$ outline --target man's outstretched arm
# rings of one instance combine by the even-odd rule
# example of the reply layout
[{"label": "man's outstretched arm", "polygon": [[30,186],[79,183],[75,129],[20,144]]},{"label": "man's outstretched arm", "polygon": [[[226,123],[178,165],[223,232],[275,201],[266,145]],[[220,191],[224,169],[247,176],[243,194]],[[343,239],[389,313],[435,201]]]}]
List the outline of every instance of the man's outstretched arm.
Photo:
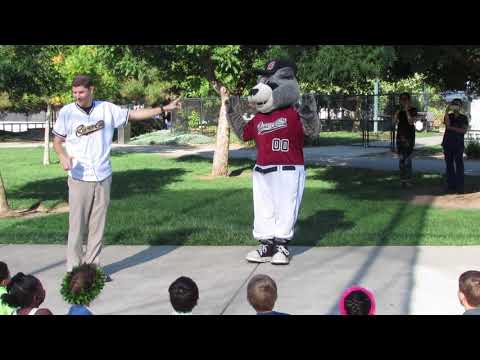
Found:
[{"label": "man's outstretched arm", "polygon": [[146,120],[150,119],[159,114],[181,108],[181,104],[180,99],[176,99],[167,105],[163,107],[162,106],[153,108],[141,109],[131,110],[129,113],[129,121],[137,121]]}]

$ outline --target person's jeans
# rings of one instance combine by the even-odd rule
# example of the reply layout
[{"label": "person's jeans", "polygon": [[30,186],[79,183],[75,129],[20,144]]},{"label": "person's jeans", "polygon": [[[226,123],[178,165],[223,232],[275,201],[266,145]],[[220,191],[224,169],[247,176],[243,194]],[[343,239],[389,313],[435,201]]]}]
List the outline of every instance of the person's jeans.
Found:
[{"label": "person's jeans", "polygon": [[448,189],[451,190],[463,191],[464,187],[464,170],[463,153],[463,149],[457,149],[453,150],[449,149],[444,149],[444,154],[445,158],[446,166],[447,179]]},{"label": "person's jeans", "polygon": [[399,163],[400,177],[401,181],[407,181],[411,180],[412,176],[412,166],[413,150],[414,140],[405,139],[399,138],[397,141],[397,146],[399,158]]}]

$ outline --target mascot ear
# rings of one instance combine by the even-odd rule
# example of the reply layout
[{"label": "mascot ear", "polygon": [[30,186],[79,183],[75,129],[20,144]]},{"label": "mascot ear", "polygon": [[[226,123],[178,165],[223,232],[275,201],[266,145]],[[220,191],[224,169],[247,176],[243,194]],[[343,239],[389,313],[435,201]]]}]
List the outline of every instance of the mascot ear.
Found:
[{"label": "mascot ear", "polygon": [[278,77],[282,79],[294,79],[295,77],[295,73],[293,69],[289,67],[281,69],[276,73],[278,73]]}]

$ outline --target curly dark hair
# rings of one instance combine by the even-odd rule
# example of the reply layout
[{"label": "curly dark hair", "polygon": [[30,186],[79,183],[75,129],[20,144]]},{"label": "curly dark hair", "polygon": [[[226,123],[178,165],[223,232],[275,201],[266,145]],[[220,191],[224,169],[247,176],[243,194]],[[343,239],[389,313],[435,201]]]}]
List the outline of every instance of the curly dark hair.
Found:
[{"label": "curly dark hair", "polygon": [[189,312],[196,306],[199,296],[199,291],[197,286],[195,282],[190,278],[182,276],[174,281],[170,286],[168,290],[169,292],[171,304],[176,311],[184,313]]},{"label": "curly dark hair", "polygon": [[1,262],[0,260],[0,281],[2,281],[7,279],[10,277],[10,273],[7,265],[5,262]]},{"label": "curly dark hair", "polygon": [[357,290],[352,292],[345,298],[344,303],[345,308],[348,315],[368,315],[370,311],[372,304],[370,299],[366,293],[362,291]]},{"label": "curly dark hair", "polygon": [[7,293],[2,295],[1,300],[11,307],[19,308],[23,308],[31,306],[34,300],[35,295],[38,288],[40,284],[40,282],[35,276],[31,275],[26,275],[20,272],[13,276],[10,282],[7,286]]},{"label": "curly dark hair", "polygon": [[82,264],[72,270],[72,273],[69,285],[70,291],[74,294],[79,294],[83,291],[89,291],[91,288],[96,278],[96,266],[93,264]]}]

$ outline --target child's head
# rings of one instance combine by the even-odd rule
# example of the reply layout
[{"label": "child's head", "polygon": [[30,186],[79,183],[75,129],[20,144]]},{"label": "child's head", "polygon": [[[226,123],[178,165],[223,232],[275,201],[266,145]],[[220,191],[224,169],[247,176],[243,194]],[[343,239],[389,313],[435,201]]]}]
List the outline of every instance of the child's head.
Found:
[{"label": "child's head", "polygon": [[172,306],[174,310],[180,313],[190,313],[197,304],[199,297],[199,291],[197,286],[195,282],[190,278],[182,276],[177,279],[170,285],[169,290],[170,299]]},{"label": "child's head", "polygon": [[11,307],[20,308],[30,308],[37,307],[43,303],[46,294],[40,281],[32,275],[26,275],[21,272],[12,277],[7,287],[7,293],[2,296],[2,300]]},{"label": "child's head", "polygon": [[368,290],[361,287],[355,286],[348,289],[343,293],[339,304],[340,310],[340,314],[345,315],[374,315],[376,308],[375,300],[373,294]]},{"label": "child's head", "polygon": [[69,285],[70,292],[75,295],[78,295],[83,292],[88,292],[92,287],[95,281],[97,274],[97,267],[93,264],[82,264],[72,270],[71,277]]},{"label": "child's head", "polygon": [[10,273],[8,267],[6,263],[0,261],[0,286],[4,286],[6,287],[10,281]]},{"label": "child's head", "polygon": [[459,278],[459,288],[458,295],[460,302],[463,306],[467,308],[471,308],[480,307],[480,271],[471,270],[463,273]]},{"label": "child's head", "polygon": [[268,312],[273,310],[275,303],[277,299],[277,288],[276,284],[274,280],[268,276],[263,274],[258,274],[253,277],[249,282],[247,288],[247,298],[251,306],[258,312]]}]

